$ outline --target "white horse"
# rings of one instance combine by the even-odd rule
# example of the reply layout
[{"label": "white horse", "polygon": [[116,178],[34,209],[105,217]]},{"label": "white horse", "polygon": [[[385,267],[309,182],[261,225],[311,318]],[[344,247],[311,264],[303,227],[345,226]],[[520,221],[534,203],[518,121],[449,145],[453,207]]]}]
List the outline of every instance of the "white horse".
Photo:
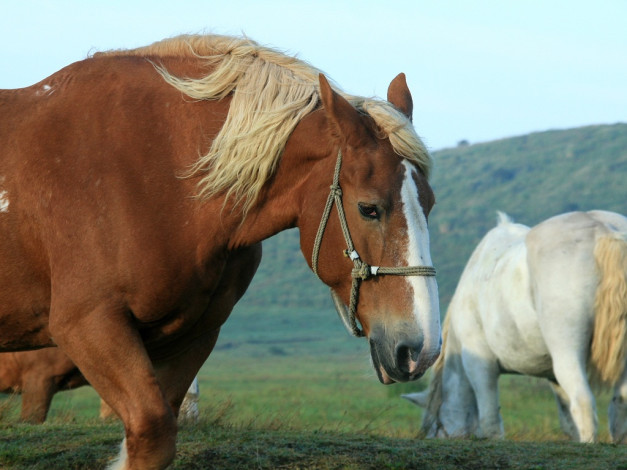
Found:
[{"label": "white horse", "polygon": [[199,388],[198,377],[196,376],[189,388],[180,407],[178,421],[197,424],[199,420]]},{"label": "white horse", "polygon": [[590,384],[615,388],[609,409],[610,434],[614,442],[627,442],[627,372],[625,368],[627,337],[627,218],[619,214],[601,211],[567,213],[549,219],[532,228],[513,223],[503,214],[499,214],[499,224],[484,237],[471,256],[450,304],[443,331],[444,344],[428,390],[403,396],[426,409],[421,430],[429,437],[504,437],[504,432],[499,407],[497,380],[501,373],[515,373],[547,378],[556,397],[562,429],[574,439],[583,442],[593,442],[597,435],[596,407]]}]

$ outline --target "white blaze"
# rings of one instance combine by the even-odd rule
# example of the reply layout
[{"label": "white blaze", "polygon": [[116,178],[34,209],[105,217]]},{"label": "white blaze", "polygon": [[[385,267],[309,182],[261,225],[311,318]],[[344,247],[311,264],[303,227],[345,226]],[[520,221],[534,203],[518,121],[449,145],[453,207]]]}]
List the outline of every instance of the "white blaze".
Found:
[{"label": "white blaze", "polygon": [[[405,173],[401,191],[401,198],[403,205],[403,211],[406,219],[408,240],[406,260],[408,266],[432,266],[428,227],[424,211],[419,201],[418,188],[412,176],[412,172],[416,171],[408,161],[401,162],[405,167]],[[428,361],[435,360],[440,348],[440,315],[437,283],[435,277],[415,276],[404,277],[411,287],[414,295],[413,304],[413,315],[420,329],[424,335],[424,343],[421,358]]]}]

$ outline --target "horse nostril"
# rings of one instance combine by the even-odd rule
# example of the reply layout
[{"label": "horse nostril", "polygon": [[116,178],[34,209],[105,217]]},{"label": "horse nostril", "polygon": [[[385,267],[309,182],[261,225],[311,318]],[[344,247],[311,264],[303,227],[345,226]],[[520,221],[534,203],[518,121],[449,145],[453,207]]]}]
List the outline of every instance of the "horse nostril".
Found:
[{"label": "horse nostril", "polygon": [[396,345],[395,352],[396,364],[399,369],[407,373],[412,373],[413,369],[417,366],[417,361],[423,346],[422,342],[412,341],[401,341]]}]

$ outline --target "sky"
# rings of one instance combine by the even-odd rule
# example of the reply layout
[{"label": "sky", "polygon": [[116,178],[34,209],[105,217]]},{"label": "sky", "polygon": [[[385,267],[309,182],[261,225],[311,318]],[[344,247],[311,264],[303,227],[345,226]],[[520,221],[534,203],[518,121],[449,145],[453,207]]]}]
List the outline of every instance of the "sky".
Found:
[{"label": "sky", "polygon": [[449,0],[365,1],[209,0],[115,0],[103,1],[81,0],[0,0],[0,89],[31,86],[66,65],[101,50],[132,48],[184,33],[244,34],[260,43],[300,57],[323,71],[348,93],[385,98],[388,84],[400,72],[405,72],[414,102],[414,126],[430,150],[454,146],[461,140],[477,143],[551,129],[627,122],[627,0]]}]

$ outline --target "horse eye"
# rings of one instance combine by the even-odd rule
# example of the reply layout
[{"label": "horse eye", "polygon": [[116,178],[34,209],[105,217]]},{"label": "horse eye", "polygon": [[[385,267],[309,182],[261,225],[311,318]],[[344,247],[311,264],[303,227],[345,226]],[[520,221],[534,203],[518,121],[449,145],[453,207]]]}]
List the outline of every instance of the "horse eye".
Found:
[{"label": "horse eye", "polygon": [[358,203],[358,207],[360,212],[362,216],[368,219],[379,219],[380,215],[376,205],[362,203]]}]

